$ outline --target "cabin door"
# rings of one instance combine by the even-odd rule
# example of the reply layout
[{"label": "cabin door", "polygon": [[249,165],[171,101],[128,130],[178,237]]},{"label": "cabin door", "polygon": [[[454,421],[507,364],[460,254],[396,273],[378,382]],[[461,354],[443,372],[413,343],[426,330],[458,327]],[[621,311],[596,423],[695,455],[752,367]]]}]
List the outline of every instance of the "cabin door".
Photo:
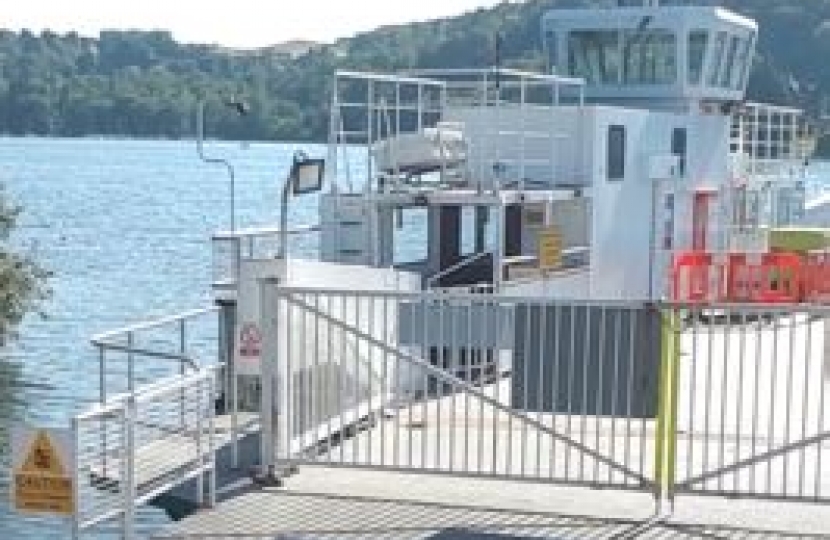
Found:
[{"label": "cabin door", "polygon": [[692,228],[692,249],[696,251],[706,251],[709,244],[709,237],[712,227],[714,216],[712,212],[715,193],[708,191],[698,191],[694,193],[693,205]]}]

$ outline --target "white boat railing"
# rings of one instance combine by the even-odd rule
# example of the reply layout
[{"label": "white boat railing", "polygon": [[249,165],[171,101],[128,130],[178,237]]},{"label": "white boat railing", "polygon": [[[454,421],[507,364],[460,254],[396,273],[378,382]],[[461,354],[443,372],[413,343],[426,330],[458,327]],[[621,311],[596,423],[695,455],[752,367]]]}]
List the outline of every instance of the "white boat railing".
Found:
[{"label": "white boat railing", "polygon": [[[432,173],[439,167],[442,180],[449,185],[467,182],[479,189],[500,189],[502,181],[526,182],[543,178],[546,183],[554,181],[558,169],[555,150],[540,156],[539,148],[555,148],[565,136],[531,124],[530,119],[549,113],[561,105],[582,106],[585,102],[585,82],[579,79],[499,68],[486,69],[454,69],[410,71],[397,75],[379,75],[371,73],[338,72],[335,77],[329,143],[329,168],[347,179],[345,190],[354,191],[348,159],[340,159],[355,145],[367,147],[364,184],[370,190],[382,175],[386,184],[400,188],[401,182],[416,182],[423,174]],[[410,145],[405,153],[402,136],[421,134],[442,124],[458,122],[452,115],[459,110],[494,114],[497,121],[501,110],[506,111],[504,121],[517,117],[516,125],[506,127],[490,121],[485,133],[459,132],[466,162],[459,165],[452,160],[437,167],[435,162],[444,155],[439,146],[426,153],[421,140],[417,148]],[[373,159],[373,150],[382,149],[384,160]],[[409,154],[423,157],[423,166]]]},{"label": "white boat railing", "polygon": [[799,109],[759,103],[745,103],[732,117],[730,151],[741,158],[740,174],[745,177],[777,176],[790,174],[805,167],[804,162],[812,156],[816,145],[815,135],[806,120],[804,112]]},{"label": "white boat railing", "polygon": [[[283,251],[282,240],[282,228],[272,226],[246,228],[232,232],[217,232],[211,237],[212,253],[212,282],[215,289],[235,290],[237,284],[241,261],[248,260],[277,259]],[[320,231],[319,225],[291,227],[287,232],[288,237],[301,237],[314,234]]]}]

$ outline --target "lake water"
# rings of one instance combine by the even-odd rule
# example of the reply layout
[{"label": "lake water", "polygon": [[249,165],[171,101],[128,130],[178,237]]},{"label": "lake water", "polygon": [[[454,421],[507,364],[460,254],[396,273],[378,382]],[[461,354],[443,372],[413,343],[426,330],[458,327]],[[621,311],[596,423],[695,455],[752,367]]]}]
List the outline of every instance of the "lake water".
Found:
[{"label": "lake water", "polygon": [[[10,424],[20,421],[37,425],[65,427],[71,415],[97,396],[97,358],[87,339],[91,334],[150,317],[210,304],[210,233],[229,226],[228,183],[224,169],[200,163],[192,143],[167,141],[0,139],[0,179],[10,197],[25,208],[18,233],[19,244],[36,252],[38,259],[56,274],[53,280],[54,296],[45,307],[49,318],[30,317],[21,328],[20,339],[0,356],[0,538],[68,538],[71,529],[65,521],[15,515],[9,511],[7,442]],[[279,190],[297,146],[257,143],[209,143],[208,152],[231,159],[237,171],[237,223],[246,225],[278,223]],[[312,203],[291,209],[296,222],[316,223],[316,210]],[[141,526],[145,530],[167,520],[160,511],[142,511]],[[313,153],[323,153],[323,148],[305,145]]]},{"label": "lake water", "polygon": [[[0,139],[0,178],[12,200],[24,206],[17,242],[36,253],[45,266],[55,272],[53,297],[46,307],[48,318],[30,317],[22,327],[20,339],[0,355],[0,538],[67,538],[70,531],[67,521],[20,516],[8,510],[8,429],[14,421],[63,428],[72,414],[97,397],[97,359],[87,340],[91,334],[157,315],[168,314],[210,304],[210,233],[228,226],[228,183],[224,169],[199,162],[193,143],[156,141]],[[238,224],[246,225],[278,223],[279,190],[297,146],[259,143],[210,143],[208,152],[228,158],[236,165]],[[316,223],[316,209],[313,198],[291,211],[295,223]],[[141,509],[139,530],[148,531],[167,521],[163,512]],[[365,160],[355,159],[351,173],[358,178]],[[314,154],[322,154],[322,147],[303,146]]]}]

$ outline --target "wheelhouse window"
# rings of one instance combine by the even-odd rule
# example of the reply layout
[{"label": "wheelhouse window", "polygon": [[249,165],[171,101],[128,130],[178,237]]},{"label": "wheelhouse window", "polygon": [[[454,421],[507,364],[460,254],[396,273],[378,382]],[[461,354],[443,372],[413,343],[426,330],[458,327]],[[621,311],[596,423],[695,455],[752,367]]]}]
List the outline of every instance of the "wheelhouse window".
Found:
[{"label": "wheelhouse window", "polygon": [[709,35],[707,31],[699,30],[690,32],[688,40],[688,82],[692,85],[697,85],[701,84],[705,56]]},{"label": "wheelhouse window", "polygon": [[734,90],[742,90],[745,88],[746,82],[751,64],[751,56],[754,43],[754,36],[750,36],[743,40],[736,68],[737,73],[734,78]]},{"label": "wheelhouse window", "polygon": [[712,87],[717,87],[720,81],[720,76],[726,44],[726,32],[719,32],[716,38],[713,52],[710,63],[710,70],[708,78],[708,85]]},{"label": "wheelhouse window", "polygon": [[612,125],[608,127],[607,142],[607,177],[609,181],[622,181],[625,176],[626,146],[626,131],[624,126],[618,125]]},{"label": "wheelhouse window", "polygon": [[671,32],[666,30],[628,30],[623,33],[623,43],[624,83],[629,84],[674,84],[677,80],[677,43],[675,35]]},{"label": "wheelhouse window", "polygon": [[721,75],[720,86],[724,88],[732,88],[732,81],[736,72],[736,61],[738,54],[741,41],[736,35],[730,38],[726,59],[726,65]]},{"label": "wheelhouse window", "polygon": [[557,72],[559,68],[558,49],[557,35],[555,31],[551,30],[545,30],[544,35],[544,49],[548,63],[547,65],[549,74]]},{"label": "wheelhouse window", "polygon": [[591,31],[575,31],[570,33],[568,39],[568,48],[569,52],[568,67],[571,76],[584,78],[588,83],[613,84],[618,84],[620,79],[621,64],[620,53],[619,32],[614,30],[606,31]]}]

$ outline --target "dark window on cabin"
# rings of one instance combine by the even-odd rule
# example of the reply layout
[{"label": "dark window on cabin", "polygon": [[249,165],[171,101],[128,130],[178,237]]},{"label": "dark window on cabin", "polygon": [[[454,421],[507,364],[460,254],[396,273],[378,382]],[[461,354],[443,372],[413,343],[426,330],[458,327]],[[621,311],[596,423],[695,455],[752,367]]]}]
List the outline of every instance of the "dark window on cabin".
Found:
[{"label": "dark window on cabin", "polygon": [[678,157],[679,167],[679,176],[684,177],[686,173],[687,151],[687,128],[674,128],[672,134],[671,150],[672,154]]},{"label": "dark window on cabin", "polygon": [[558,45],[558,37],[555,31],[551,30],[546,30],[544,36],[544,43],[546,55],[548,62],[548,73],[557,73],[559,70]]},{"label": "dark window on cabin", "polygon": [[624,179],[625,175],[626,145],[626,134],[624,126],[616,125],[611,125],[608,130],[607,151],[607,176],[609,181],[620,181]]},{"label": "dark window on cabin", "polygon": [[704,64],[705,55],[708,43],[709,32],[702,30],[691,31],[688,40],[688,80],[689,84],[697,86],[701,83]]}]

